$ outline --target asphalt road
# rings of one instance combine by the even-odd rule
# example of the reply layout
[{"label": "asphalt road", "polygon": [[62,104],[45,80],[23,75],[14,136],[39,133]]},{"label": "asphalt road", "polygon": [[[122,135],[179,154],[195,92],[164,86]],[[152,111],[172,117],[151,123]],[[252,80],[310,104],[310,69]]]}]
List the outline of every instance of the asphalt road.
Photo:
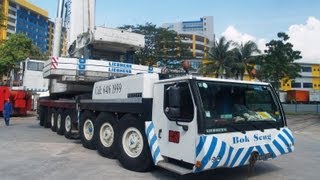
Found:
[{"label": "asphalt road", "polygon": [[104,158],[95,151],[86,149],[81,145],[80,140],[68,140],[54,133],[49,129],[45,129],[38,124],[38,122],[34,116],[20,118],[14,117],[11,121],[11,126],[5,128],[3,120],[0,124],[0,179],[30,179],[34,180],[41,179],[118,179],[175,179],[179,178],[184,179],[261,179],[266,180],[283,179],[299,179],[318,180],[320,175],[320,116],[312,115],[292,115],[287,117],[289,126],[293,130],[296,144],[294,153],[283,156],[273,160],[257,163],[252,172],[248,172],[248,167],[243,167],[231,169],[219,169],[196,174],[188,175],[181,177],[163,169],[158,168],[151,172],[147,173],[138,173],[126,170],[115,160]]}]

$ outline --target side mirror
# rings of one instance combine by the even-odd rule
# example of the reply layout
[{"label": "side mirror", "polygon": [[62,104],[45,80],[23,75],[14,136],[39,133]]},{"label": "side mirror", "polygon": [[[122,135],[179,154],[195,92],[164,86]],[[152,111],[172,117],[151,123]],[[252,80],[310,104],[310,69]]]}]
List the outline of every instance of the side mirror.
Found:
[{"label": "side mirror", "polygon": [[173,118],[177,118],[180,117],[180,88],[176,86],[170,86],[168,90],[169,98],[169,104],[168,102],[169,107],[165,108],[167,109],[165,110],[168,115]]},{"label": "side mirror", "polygon": [[180,87],[174,86],[170,86],[169,89],[169,106],[171,107],[175,107],[180,108]]}]

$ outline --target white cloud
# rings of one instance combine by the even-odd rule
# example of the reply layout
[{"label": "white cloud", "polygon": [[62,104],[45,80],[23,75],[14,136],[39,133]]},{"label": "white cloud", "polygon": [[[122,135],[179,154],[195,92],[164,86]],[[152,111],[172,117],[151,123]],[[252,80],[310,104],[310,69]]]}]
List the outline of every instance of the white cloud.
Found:
[{"label": "white cloud", "polygon": [[287,32],[290,38],[289,41],[294,45],[293,49],[301,51],[301,55],[303,56],[303,59],[312,60],[320,59],[320,21],[314,17],[309,17],[306,22],[306,24],[301,24],[291,25],[289,28],[288,32]]},{"label": "white cloud", "polygon": [[264,39],[258,39],[255,37],[251,35],[244,33],[239,32],[234,26],[229,26],[222,34],[227,40],[231,40],[240,44],[243,43],[245,43],[249,41],[252,41],[257,43],[259,49],[263,52],[266,48],[265,43],[266,45],[266,40]]}]

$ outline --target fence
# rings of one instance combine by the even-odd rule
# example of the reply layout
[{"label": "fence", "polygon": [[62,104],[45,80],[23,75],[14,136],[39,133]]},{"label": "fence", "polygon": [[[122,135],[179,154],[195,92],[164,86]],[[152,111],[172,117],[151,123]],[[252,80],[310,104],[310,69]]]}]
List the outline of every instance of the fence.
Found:
[{"label": "fence", "polygon": [[320,104],[282,104],[285,112],[288,113],[320,113]]}]

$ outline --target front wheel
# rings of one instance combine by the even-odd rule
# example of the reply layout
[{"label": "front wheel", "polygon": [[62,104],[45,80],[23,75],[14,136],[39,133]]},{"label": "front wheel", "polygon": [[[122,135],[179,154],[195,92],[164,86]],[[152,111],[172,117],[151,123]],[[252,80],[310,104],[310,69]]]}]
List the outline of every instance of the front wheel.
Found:
[{"label": "front wheel", "polygon": [[80,121],[79,132],[80,138],[83,145],[85,147],[89,149],[96,149],[94,142],[94,126],[96,117],[95,117],[94,113],[93,113],[89,111],[86,111],[82,114],[81,115]]},{"label": "front wheel", "polygon": [[129,114],[122,117],[119,123],[119,129],[118,148],[119,152],[118,157],[119,162],[127,169],[134,171],[143,172],[151,170],[153,166],[153,162],[148,143],[146,136],[144,132],[144,123],[136,117]]}]

